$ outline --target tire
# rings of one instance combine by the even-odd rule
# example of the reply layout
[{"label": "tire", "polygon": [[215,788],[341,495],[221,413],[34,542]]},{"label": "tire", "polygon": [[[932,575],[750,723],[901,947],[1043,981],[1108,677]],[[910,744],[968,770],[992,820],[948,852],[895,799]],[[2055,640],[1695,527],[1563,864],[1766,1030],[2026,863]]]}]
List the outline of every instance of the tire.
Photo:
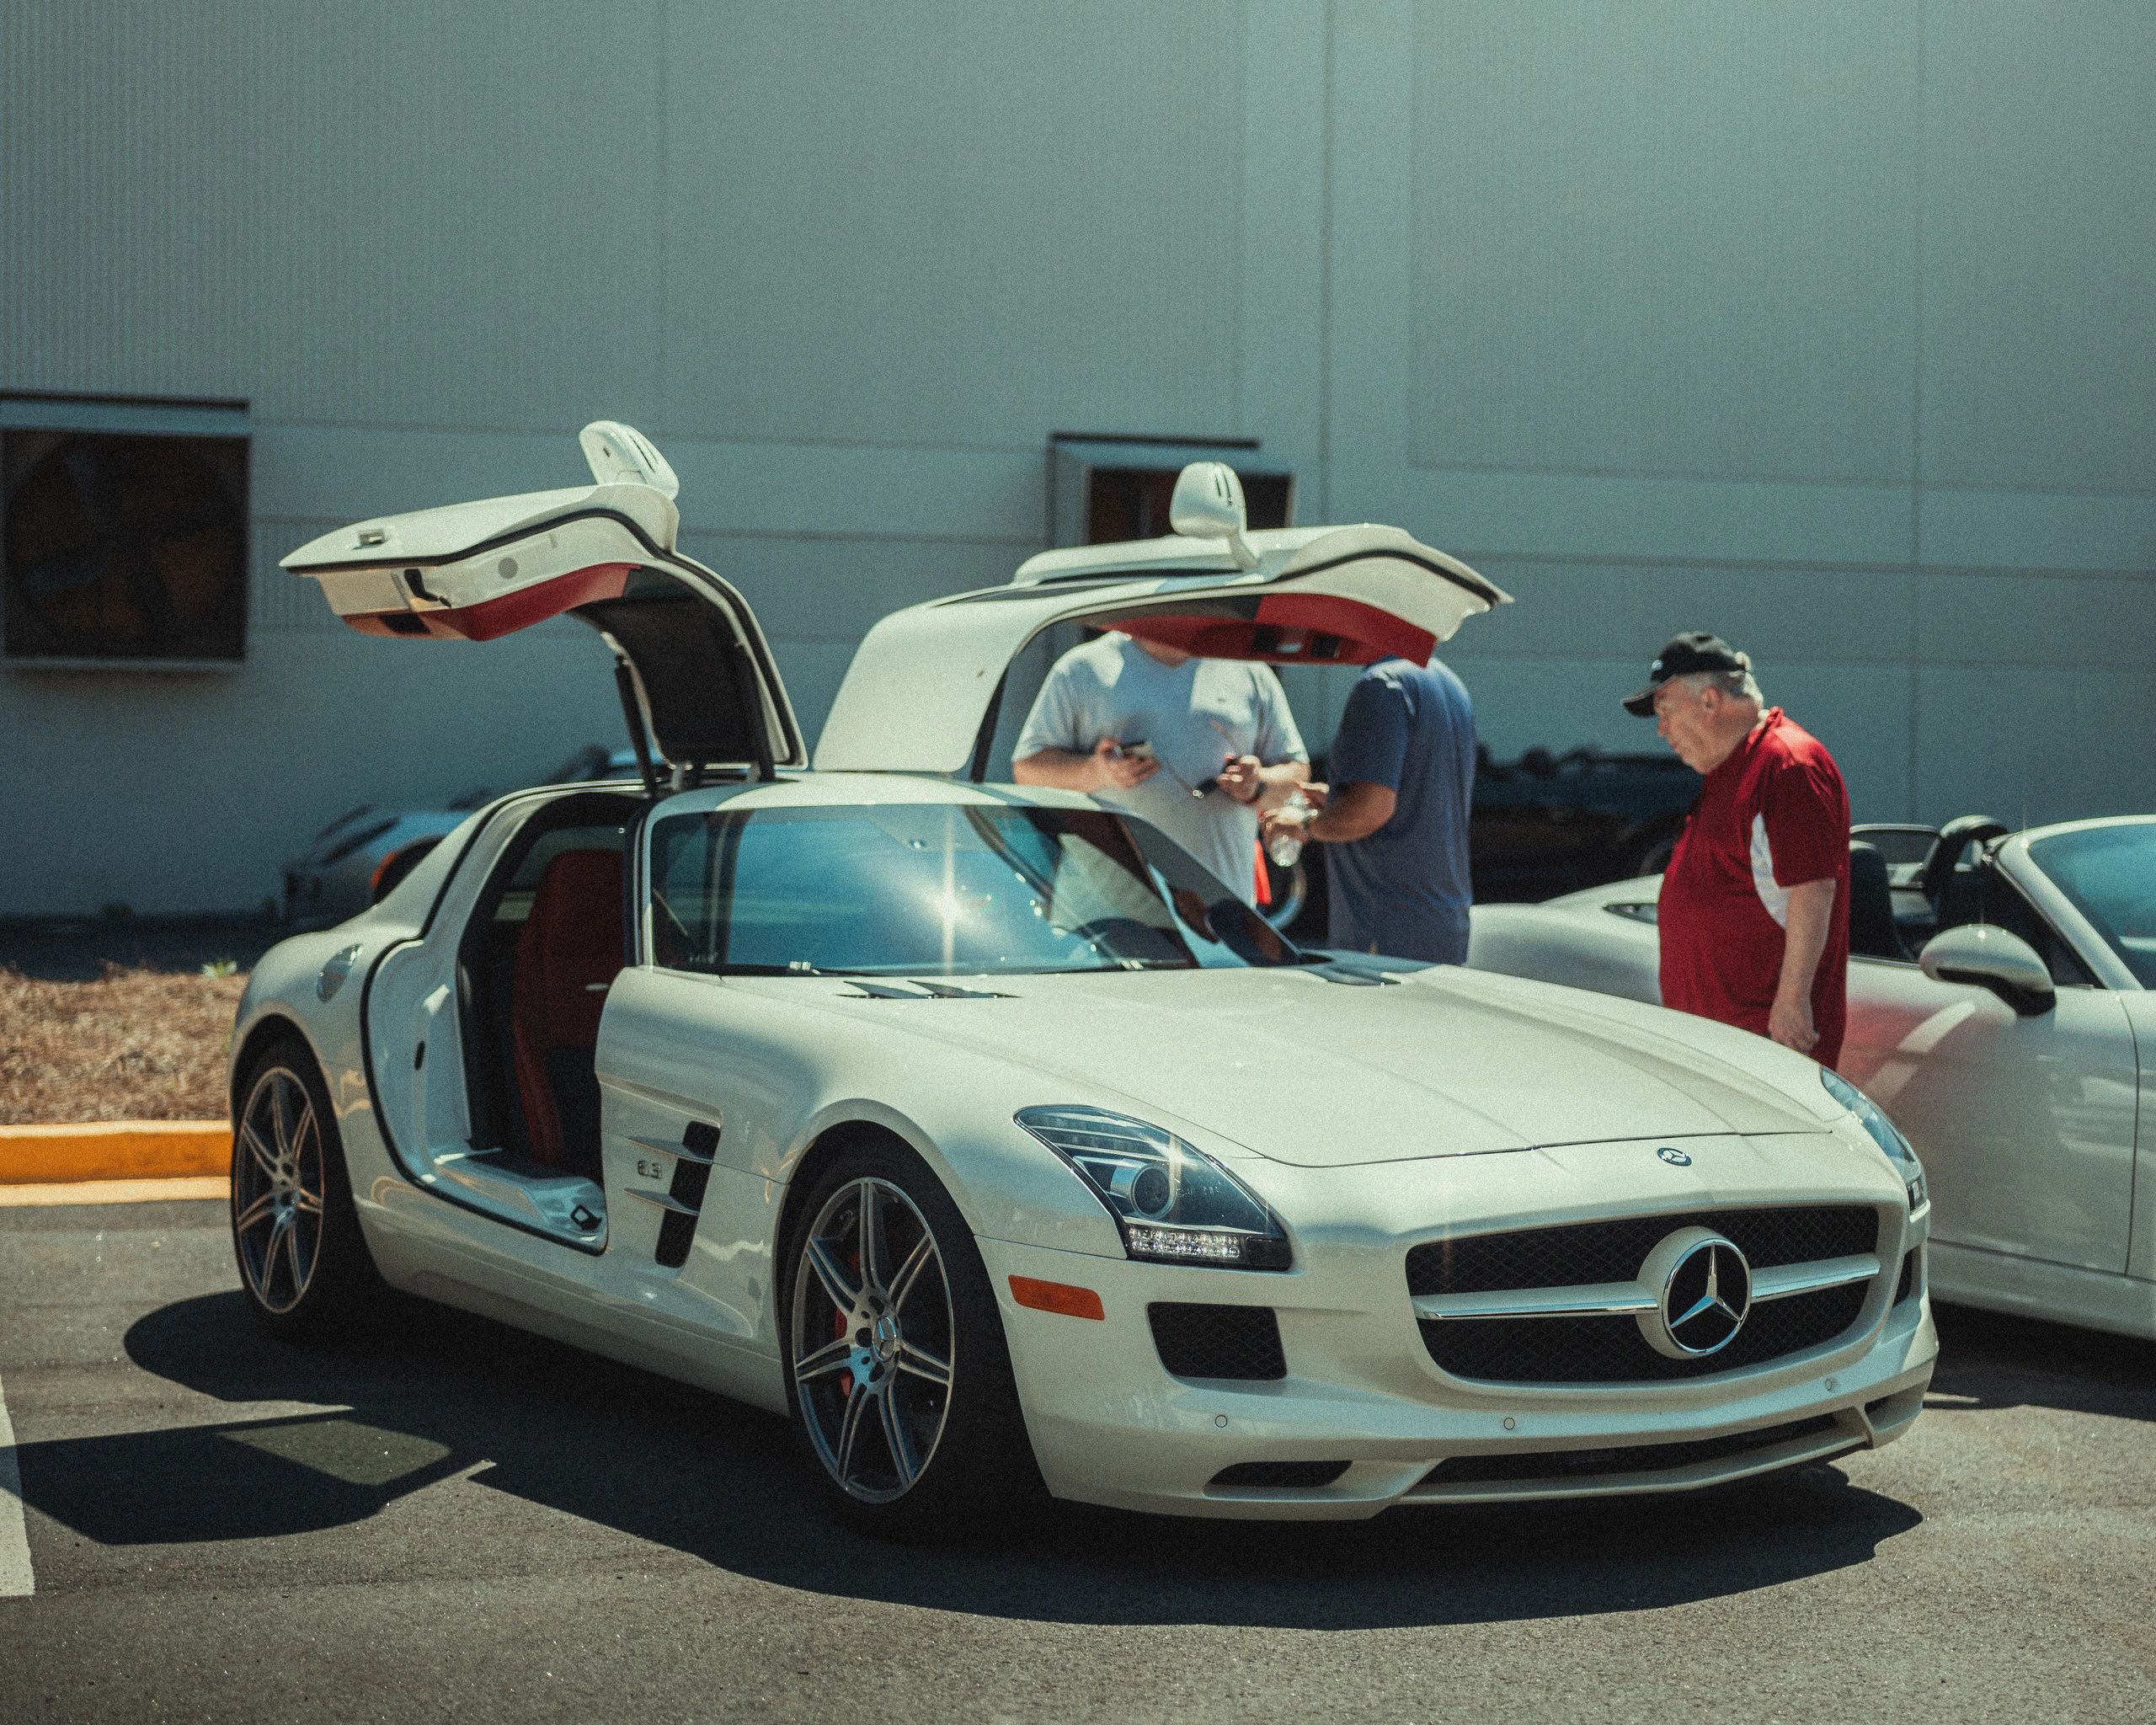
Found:
[{"label": "tire", "polygon": [[295,1039],[281,1039],[262,1049],[243,1075],[234,1126],[230,1215],[235,1260],[250,1310],[264,1331],[292,1341],[325,1333],[342,1327],[375,1302],[382,1287],[360,1229],[338,1129],[324,1084],[311,1054]]},{"label": "tire", "polygon": [[[827,1502],[852,1526],[878,1536],[906,1541],[964,1539],[1013,1525],[1013,1514],[1046,1500],[1024,1423],[1000,1313],[973,1235],[939,1181],[917,1155],[895,1140],[876,1139],[850,1145],[822,1170],[788,1231],[780,1287],[789,1411]],[[873,1216],[874,1262],[866,1277],[862,1215]]]}]

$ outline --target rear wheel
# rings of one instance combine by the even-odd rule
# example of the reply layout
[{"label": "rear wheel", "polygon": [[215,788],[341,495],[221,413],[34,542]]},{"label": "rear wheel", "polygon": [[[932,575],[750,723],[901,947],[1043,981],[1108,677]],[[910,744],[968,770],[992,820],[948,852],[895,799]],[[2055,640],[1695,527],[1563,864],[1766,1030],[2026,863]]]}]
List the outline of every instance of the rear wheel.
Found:
[{"label": "rear wheel", "polygon": [[1043,1495],[1017,1398],[1000,1315],[977,1247],[956,1207],[919,1156],[896,1143],[873,1142],[844,1151],[818,1178],[791,1236],[787,1265],[788,1387],[793,1413],[832,1502],[863,1530],[894,1537],[958,1536],[990,1525],[1019,1503]]},{"label": "rear wheel", "polygon": [[311,1055],[298,1043],[280,1041],[263,1050],[244,1076],[235,1127],[232,1167],[231,1223],[235,1257],[250,1307],[259,1322],[273,1334],[293,1338],[318,1332],[352,1315],[381,1285],[357,1223],[340,1140],[323,1085]]}]

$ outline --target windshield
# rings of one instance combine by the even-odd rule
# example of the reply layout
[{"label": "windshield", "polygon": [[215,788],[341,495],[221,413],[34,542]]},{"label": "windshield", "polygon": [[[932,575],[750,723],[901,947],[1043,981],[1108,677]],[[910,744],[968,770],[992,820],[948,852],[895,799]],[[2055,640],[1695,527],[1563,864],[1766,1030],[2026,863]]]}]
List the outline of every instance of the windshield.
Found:
[{"label": "windshield", "polygon": [[2031,841],[2029,855],[2093,927],[2144,987],[2156,988],[2156,822],[2082,830]]},{"label": "windshield", "polygon": [[654,960],[669,968],[718,974],[978,975],[1267,965],[1301,962],[1301,955],[1194,861],[1146,824],[1097,810],[934,804],[718,811],[660,817],[651,839]]}]

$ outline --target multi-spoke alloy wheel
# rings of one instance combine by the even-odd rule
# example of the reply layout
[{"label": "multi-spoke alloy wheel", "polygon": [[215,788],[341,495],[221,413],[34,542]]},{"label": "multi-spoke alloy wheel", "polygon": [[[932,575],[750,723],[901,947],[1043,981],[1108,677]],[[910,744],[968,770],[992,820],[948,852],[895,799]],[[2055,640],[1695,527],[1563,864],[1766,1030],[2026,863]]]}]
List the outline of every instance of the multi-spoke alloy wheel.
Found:
[{"label": "multi-spoke alloy wheel", "polygon": [[254,1057],[238,1084],[232,1169],[231,1221],[235,1258],[251,1310],[272,1333],[297,1338],[354,1312],[381,1287],[357,1220],[336,1121],[311,1055],[297,1041],[279,1039]]},{"label": "multi-spoke alloy wheel", "polygon": [[264,1070],[255,1081],[239,1118],[232,1188],[232,1226],[237,1253],[249,1292],[264,1311],[275,1316],[291,1312],[304,1299],[312,1282],[321,1249],[326,1201],[321,1123],[304,1083],[291,1069],[279,1064]]},{"label": "multi-spoke alloy wheel", "polygon": [[888,1503],[905,1495],[934,1461],[949,1415],[953,1384],[955,1316],[950,1284],[933,1230],[911,1198],[891,1181],[867,1175],[847,1181],[829,1194],[799,1241],[791,1306],[791,1359],[799,1409],[810,1442],[828,1472],[849,1497],[865,1503]]}]

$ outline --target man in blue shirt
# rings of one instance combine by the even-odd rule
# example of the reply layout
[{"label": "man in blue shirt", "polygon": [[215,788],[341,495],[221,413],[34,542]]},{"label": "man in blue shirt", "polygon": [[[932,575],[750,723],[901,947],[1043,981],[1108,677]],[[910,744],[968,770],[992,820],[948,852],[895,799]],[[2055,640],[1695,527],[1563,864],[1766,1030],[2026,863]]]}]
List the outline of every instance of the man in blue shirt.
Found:
[{"label": "man in blue shirt", "polygon": [[1468,948],[1470,903],[1469,815],[1476,761],[1476,735],[1470,697],[1462,681],[1437,659],[1424,666],[1396,657],[1371,665],[1353,686],[1332,745],[1330,787],[1304,788],[1315,809],[1289,808],[1268,817],[1267,829],[1326,843],[1330,903],[1329,943],[1335,948],[1442,963],[1464,963]]}]

